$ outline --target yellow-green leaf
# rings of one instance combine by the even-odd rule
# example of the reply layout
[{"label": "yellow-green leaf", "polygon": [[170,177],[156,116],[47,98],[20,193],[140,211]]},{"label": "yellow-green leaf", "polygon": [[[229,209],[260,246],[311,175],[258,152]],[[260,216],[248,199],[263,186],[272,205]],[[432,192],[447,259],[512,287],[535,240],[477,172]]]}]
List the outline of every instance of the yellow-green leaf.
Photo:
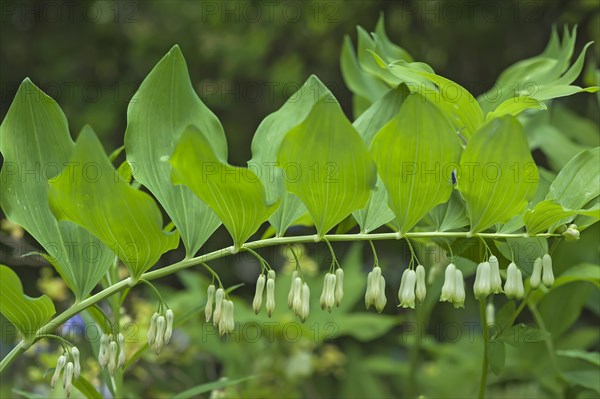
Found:
[{"label": "yellow-green leaf", "polygon": [[268,204],[265,190],[258,176],[250,169],[232,166],[220,159],[214,151],[207,137],[196,126],[188,126],[184,131],[170,159],[172,167],[172,179],[175,184],[185,184],[205,203],[217,214],[233,238],[235,247],[239,249],[244,242],[267,220],[277,207],[277,203]]},{"label": "yellow-green leaf", "polygon": [[121,178],[108,159],[101,144],[90,126],[85,126],[81,132],[73,151],[69,166],[63,170],[61,174],[49,181],[49,198],[51,207],[58,218],[71,221],[87,229],[118,255],[136,280],[142,273],[154,265],[163,253],[177,247],[179,240],[179,233],[167,233],[162,230],[162,216],[159,208],[149,195],[133,188]]},{"label": "yellow-green leaf", "polygon": [[388,194],[390,207],[394,213],[401,233],[407,232],[425,215],[435,206],[448,200],[453,190],[451,174],[458,164],[461,147],[453,126],[434,104],[419,93],[413,93],[406,98],[398,114],[377,133],[371,145],[371,153],[377,165],[377,169]]},{"label": "yellow-green leaf", "polygon": [[26,342],[31,342],[35,335],[36,331],[46,323],[54,315],[55,311],[54,305],[49,297],[45,295],[37,298],[32,298],[24,294],[22,285],[20,280],[16,273],[7,266],[0,264],[0,311],[22,334]]},{"label": "yellow-green leaf", "polygon": [[334,97],[316,103],[305,120],[286,134],[280,145],[277,160],[284,172],[286,189],[298,196],[303,202],[314,221],[319,235],[323,236],[352,212],[365,206],[376,180],[375,166],[361,137],[345,116]]},{"label": "yellow-green leaf", "polygon": [[539,173],[530,152],[523,128],[516,118],[512,116],[505,116],[490,120],[473,135],[461,157],[457,188],[465,200],[467,208],[467,213],[470,219],[472,232],[478,232],[486,229],[494,224],[507,222],[513,216],[523,211],[535,193],[539,179]]}]

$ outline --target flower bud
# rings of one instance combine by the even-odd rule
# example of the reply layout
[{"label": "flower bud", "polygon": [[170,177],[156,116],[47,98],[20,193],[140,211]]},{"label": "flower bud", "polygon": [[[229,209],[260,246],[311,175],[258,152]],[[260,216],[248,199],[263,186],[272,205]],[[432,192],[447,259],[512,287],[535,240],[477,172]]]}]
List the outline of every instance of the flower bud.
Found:
[{"label": "flower bud", "polygon": [[166,322],[166,328],[164,336],[164,344],[168,344],[169,343],[172,336],[173,328],[174,314],[172,310],[168,308],[165,314]]},{"label": "flower bud", "polygon": [[416,288],[415,292],[417,300],[421,303],[423,302],[426,296],[426,284],[425,279],[426,273],[424,268],[422,265],[418,265],[416,269]]},{"label": "flower bud", "polygon": [[205,319],[207,323],[210,321],[212,315],[213,309],[213,303],[215,296],[215,286],[212,284],[208,286],[207,293],[207,302],[205,306]]},{"label": "flower bud", "polygon": [[156,336],[156,321],[159,316],[159,314],[155,312],[152,317],[150,322],[150,326],[147,334],[148,344],[150,347],[152,344]]},{"label": "flower bud", "polygon": [[517,273],[516,288],[515,297],[519,300],[523,298],[525,293],[524,288],[522,275],[521,271],[517,268]]},{"label": "flower bud", "polygon": [[218,330],[220,335],[222,336],[228,332],[229,320],[229,315],[230,309],[229,304],[229,300],[225,299],[222,301],[221,310],[221,316],[218,325]]},{"label": "flower bud", "polygon": [[268,279],[272,279],[274,280],[276,276],[276,274],[275,270],[271,269],[268,272]]},{"label": "flower bud", "polygon": [[416,274],[415,270],[407,269],[405,276],[405,280],[402,286],[402,291],[400,295],[400,306],[404,308],[408,308],[409,307],[414,309],[415,305],[415,294]]},{"label": "flower bud", "polygon": [[224,288],[220,288],[216,290],[215,297],[215,307],[213,315],[213,322],[214,326],[218,326],[221,320],[222,314],[222,304],[224,299],[225,293]]},{"label": "flower bud", "polygon": [[336,306],[338,306],[339,307],[343,298],[344,294],[343,282],[344,278],[344,273],[343,269],[339,268],[338,268],[335,273],[336,277],[336,281],[335,292],[334,294]]},{"label": "flower bud", "polygon": [[58,357],[57,363],[56,368],[55,368],[53,376],[51,380],[51,384],[50,385],[53,391],[60,377],[61,372],[64,367],[66,363],[66,355],[62,355]]},{"label": "flower bud", "polygon": [[441,292],[440,301],[445,302],[443,301],[448,301],[452,302],[452,297],[454,293],[455,289],[455,283],[456,279],[455,276],[456,268],[454,264],[450,263],[446,268],[444,281]]},{"label": "flower bud", "polygon": [[73,347],[72,349],[71,347],[71,353],[73,358],[74,370],[74,377],[76,381],[79,378],[81,370],[80,363],[80,353],[77,347]]},{"label": "flower bud", "polygon": [[554,282],[554,278],[552,264],[552,259],[550,255],[549,254],[545,254],[542,259],[542,270],[543,268],[542,277],[542,281],[546,287],[550,288],[553,284]]},{"label": "flower bud", "polygon": [[[365,296],[365,304],[368,310],[371,305],[376,305],[377,301],[379,300],[381,304],[382,299],[380,294],[381,280],[382,275],[381,268],[378,266],[374,267],[372,271],[368,273],[367,280],[367,286]],[[383,297],[384,302],[388,300],[385,299],[385,294],[384,292]],[[383,284],[385,287],[385,280]]]},{"label": "flower bud", "polygon": [[166,321],[164,317],[165,316],[159,316],[157,320],[157,328],[155,344],[155,350],[157,355],[159,354],[161,350],[164,345],[164,337],[166,325]]},{"label": "flower bud", "polygon": [[498,260],[496,256],[493,255],[489,257],[491,285],[490,283],[492,293],[498,294],[502,292],[502,280],[500,274],[499,268],[499,264]]},{"label": "flower bud", "polygon": [[106,334],[102,334],[100,339],[100,343],[98,356],[98,360],[100,365],[103,370],[106,365],[107,365],[109,358],[108,350],[109,342],[109,336]]},{"label": "flower bud", "polygon": [[301,278],[300,277],[296,277],[294,281],[294,285],[293,289],[294,293],[293,304],[293,309],[296,314],[297,315],[301,317],[302,301],[302,285],[303,283]]},{"label": "flower bud", "polygon": [[117,367],[123,367],[125,363],[125,344],[124,346],[125,340],[123,334],[119,333],[118,336],[118,345],[119,353],[118,358]]},{"label": "flower bud", "polygon": [[476,276],[473,290],[476,298],[480,300],[488,296],[491,292],[491,283],[490,266],[489,262],[483,262],[478,265],[476,272]]},{"label": "flower bud", "polygon": [[385,293],[385,279],[380,273],[378,280],[379,280],[379,284],[373,283],[378,286],[377,295],[375,299],[374,303],[376,310],[380,313],[383,311],[385,306],[387,302],[387,299]]},{"label": "flower bud", "polygon": [[259,313],[262,305],[262,298],[266,282],[266,278],[264,274],[260,274],[258,278],[256,284],[255,295],[253,301],[253,309],[256,315]]},{"label": "flower bud", "polygon": [[304,322],[305,322],[309,314],[310,293],[310,289],[306,283],[303,283],[301,291],[301,305],[299,315],[303,323]]},{"label": "flower bud", "polygon": [[335,303],[335,293],[336,279],[336,275],[332,273],[327,273],[325,276],[323,289],[320,302],[322,310],[323,309],[327,308],[330,313]]},{"label": "flower bud", "polygon": [[455,308],[464,307],[464,304],[466,295],[464,285],[463,275],[461,271],[457,269],[455,269],[454,283],[453,288],[453,292],[450,298],[450,300],[453,304]]},{"label": "flower bud", "polygon": [[580,236],[580,233],[575,224],[570,224],[567,228],[562,234],[565,237],[565,241],[574,241],[579,240]]},{"label": "flower bud", "polygon": [[66,393],[66,397],[69,398],[71,393],[72,388],[73,370],[74,366],[72,362],[68,362],[65,369],[63,383],[64,388]]},{"label": "flower bud", "polygon": [[373,303],[374,305],[373,291],[372,284],[373,286],[373,273],[372,271],[368,273],[367,278],[367,283],[365,295],[365,305],[368,310]]},{"label": "flower bud", "polygon": [[[118,349],[117,344],[115,341],[111,341],[109,345],[109,357],[108,370],[110,375],[114,377],[115,370],[117,366],[117,353]],[[158,343],[158,338],[157,341]]]},{"label": "flower bud", "polygon": [[298,272],[295,270],[292,272],[290,290],[288,296],[288,308],[291,309],[293,308],[293,302],[295,295],[295,290],[294,292],[295,286],[295,281],[298,276]]},{"label": "flower bud", "polygon": [[274,311],[275,307],[275,280],[270,278],[267,282],[267,289],[266,306],[266,310],[269,317],[271,317]]},{"label": "flower bud", "polygon": [[234,312],[234,305],[233,301],[229,300],[228,303],[229,309],[228,320],[227,329],[228,327],[228,332],[230,332],[234,331],[235,327]]},{"label": "flower bud", "polygon": [[530,279],[530,284],[532,289],[536,289],[539,285],[541,281],[542,265],[542,259],[538,257],[534,262],[533,266],[533,270]]}]

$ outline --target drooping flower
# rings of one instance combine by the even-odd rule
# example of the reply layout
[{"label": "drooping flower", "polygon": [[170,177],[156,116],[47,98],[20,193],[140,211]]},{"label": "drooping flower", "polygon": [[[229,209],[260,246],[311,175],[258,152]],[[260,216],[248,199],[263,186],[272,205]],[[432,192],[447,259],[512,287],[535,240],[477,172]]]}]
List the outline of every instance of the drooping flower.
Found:
[{"label": "drooping flower", "polygon": [[475,297],[480,300],[488,296],[492,292],[491,287],[491,283],[490,266],[489,262],[483,262],[478,265],[476,272],[476,276],[473,289]]},{"label": "drooping flower", "polygon": [[164,316],[159,316],[157,319],[157,328],[155,342],[155,348],[156,354],[159,354],[161,350],[164,345],[164,337],[166,325],[166,321]]},{"label": "drooping flower", "polygon": [[383,278],[381,269],[379,266],[375,266],[372,271],[368,273],[367,280],[367,286],[365,296],[365,304],[368,310],[371,305],[375,305],[378,300],[381,306],[382,301],[384,307],[387,300],[385,297],[385,293],[383,293],[383,299],[380,290],[381,292],[381,287],[385,288],[385,280],[382,281]]},{"label": "drooping flower", "polygon": [[490,269],[491,287],[492,293],[497,294],[502,292],[502,280],[500,274],[499,268],[499,264],[498,260],[496,256],[492,255],[489,259]]},{"label": "drooping flower", "polygon": [[455,288],[455,283],[456,279],[455,276],[456,268],[454,264],[450,263],[446,268],[444,281],[441,292],[440,301],[445,302],[443,301],[448,301],[452,302],[452,298],[454,294]]},{"label": "drooping flower", "polygon": [[60,377],[61,372],[65,365],[67,359],[65,355],[60,355],[57,361],[57,363],[56,368],[55,368],[53,376],[51,380],[51,384],[50,385],[53,391]]},{"label": "drooping flower", "polygon": [[461,271],[457,269],[455,269],[454,283],[453,290],[450,300],[453,304],[455,308],[464,307],[464,304],[466,296],[464,285],[463,275]]},{"label": "drooping flower", "polygon": [[[115,341],[111,341],[109,345],[109,355],[108,370],[110,375],[113,377],[117,366],[117,355],[118,349],[117,344]],[[158,336],[157,338],[157,343],[158,341]]]},{"label": "drooping flower", "polygon": [[66,394],[66,397],[69,398],[72,390],[72,382],[74,370],[74,366],[72,362],[68,362],[65,369],[63,383]]},{"label": "drooping flower", "polygon": [[295,295],[295,283],[296,279],[298,276],[298,271],[294,270],[292,273],[290,289],[288,296],[288,308],[291,309],[293,308],[293,303]]},{"label": "drooping flower", "polygon": [[305,282],[302,287],[301,294],[301,299],[302,303],[301,304],[299,317],[301,318],[302,322],[305,322],[309,314],[310,291],[309,287]]},{"label": "drooping flower", "polygon": [[165,345],[169,343],[172,336],[173,328],[174,314],[172,310],[171,309],[167,309],[165,313],[166,325],[166,327],[164,337],[164,343]]},{"label": "drooping flower", "polygon": [[521,271],[518,268],[514,262],[511,262],[507,269],[507,277],[506,282],[504,288],[505,293],[508,298],[514,298],[521,299],[524,295],[524,290]]},{"label": "drooping flower", "polygon": [[225,293],[224,289],[222,288],[218,288],[215,293],[215,308],[213,314],[213,324],[214,326],[218,326],[220,322],[222,315],[222,304],[224,299]]},{"label": "drooping flower", "polygon": [[531,275],[530,278],[530,285],[532,289],[536,289],[540,284],[541,280],[542,268],[542,259],[538,257],[534,262],[533,266],[533,270]]},{"label": "drooping flower", "polygon": [[262,304],[262,300],[264,288],[266,284],[266,278],[264,274],[260,274],[257,280],[256,285],[255,295],[253,301],[253,309],[256,315],[257,314],[261,311],[260,310]]},{"label": "drooping flower", "polygon": [[[109,335],[103,333],[101,336],[98,356],[98,360],[100,365],[102,369],[108,364],[109,356],[108,349],[110,338],[109,340]],[[156,313],[157,317],[159,316]],[[152,325],[151,328],[152,330]],[[150,335],[150,330],[149,333]]]},{"label": "drooping flower", "polygon": [[554,276],[553,272],[552,259],[549,254],[545,254],[542,259],[542,281],[546,287],[550,288],[554,282]]},{"label": "drooping flower", "polygon": [[330,313],[335,303],[336,276],[336,275],[332,273],[328,273],[325,275],[323,288],[320,300],[320,304],[322,309],[327,308]]},{"label": "drooping flower", "polygon": [[77,347],[73,347],[71,348],[71,352],[73,359],[73,363],[74,367],[73,372],[75,380],[79,378],[81,370],[80,361],[80,353]]},{"label": "drooping flower", "polygon": [[402,291],[400,294],[400,306],[404,308],[408,308],[409,307],[414,309],[415,305],[415,295],[416,273],[414,270],[408,269],[406,275],[404,283],[402,287]]},{"label": "drooping flower", "polygon": [[215,298],[215,290],[216,292],[215,286],[212,284],[208,286],[207,293],[207,302],[205,306],[205,319],[207,323],[209,322],[212,316],[213,312],[213,302]]},{"label": "drooping flower", "polygon": [[125,339],[122,333],[118,333],[118,345],[119,353],[118,358],[117,367],[123,367],[125,363]]},{"label": "drooping flower", "polygon": [[376,310],[380,313],[383,311],[385,306],[387,302],[387,299],[385,293],[385,288],[386,284],[385,279],[383,275],[379,275],[379,285],[378,294],[376,298],[374,303]]},{"label": "drooping flower", "polygon": [[270,318],[271,317],[274,311],[275,307],[275,279],[270,277],[267,281],[267,287],[266,308],[267,314]]}]

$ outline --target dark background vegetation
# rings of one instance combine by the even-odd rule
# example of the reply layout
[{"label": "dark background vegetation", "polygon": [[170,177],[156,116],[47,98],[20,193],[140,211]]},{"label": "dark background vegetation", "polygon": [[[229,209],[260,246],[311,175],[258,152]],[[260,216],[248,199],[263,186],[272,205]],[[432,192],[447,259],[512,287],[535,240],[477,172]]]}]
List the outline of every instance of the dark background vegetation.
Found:
[{"label": "dark background vegetation", "polygon": [[[585,59],[597,66],[600,55],[600,5],[596,0],[562,1],[507,1],[475,2],[471,0],[447,1],[242,1],[121,1],[43,2],[2,0],[0,18],[0,118],[4,118],[20,82],[27,76],[57,101],[65,112],[74,138],[85,124],[90,124],[103,141],[106,151],[110,152],[123,144],[128,101],[149,71],[174,44],[179,44],[186,58],[192,82],[201,98],[219,117],[227,135],[231,164],[243,165],[251,158],[250,145],[254,131],[264,117],[277,109],[312,74],[316,74],[332,91],[350,118],[353,97],[344,84],[339,66],[339,56],[344,36],[349,35],[356,44],[356,25],[372,30],[381,12],[385,15],[386,29],[391,40],[404,48],[417,60],[430,64],[436,72],[462,84],[477,96],[491,87],[501,71],[518,60],[539,54],[547,43],[552,25],[578,25],[576,53],[589,41],[596,40]],[[238,266],[223,269],[225,282],[233,284],[242,281],[252,284],[256,269],[250,273],[241,267],[251,259],[231,256],[223,264]],[[574,111],[598,121],[598,113],[589,107],[586,94],[564,100]],[[4,231],[0,245],[0,262],[12,265],[23,262],[7,252],[12,239]],[[18,271],[30,293],[39,282],[39,269],[26,268]],[[381,243],[380,256],[389,263],[399,262],[397,243]],[[206,244],[213,249],[229,245],[228,233],[223,228]],[[165,254],[164,264],[181,259],[183,252]],[[183,286],[176,276],[162,281],[177,289]],[[464,318],[476,320],[476,304],[472,303]],[[276,263],[281,261],[279,251],[264,254]],[[594,245],[596,232],[581,245]],[[240,295],[250,296],[252,287],[240,289]],[[343,350],[359,352],[358,346],[354,343]],[[447,315],[434,313],[438,321],[446,319]],[[311,254],[322,262],[324,253]],[[592,250],[588,258],[597,259],[597,254]]]}]

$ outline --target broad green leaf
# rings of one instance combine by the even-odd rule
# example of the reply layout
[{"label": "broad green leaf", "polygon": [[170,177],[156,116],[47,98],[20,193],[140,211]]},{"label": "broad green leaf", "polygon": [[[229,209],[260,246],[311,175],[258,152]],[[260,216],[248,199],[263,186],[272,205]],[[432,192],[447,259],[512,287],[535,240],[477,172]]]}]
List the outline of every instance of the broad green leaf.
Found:
[{"label": "broad green leaf", "polygon": [[[406,85],[401,85],[391,90],[374,104],[355,121],[353,125],[365,142],[367,146],[370,146],[372,140],[378,131],[396,115],[405,99],[410,93]],[[394,216],[388,205],[388,196],[382,181],[380,177],[378,176],[375,188],[372,192],[366,207],[352,213],[359,224],[363,233],[368,233],[385,224],[392,220]]]},{"label": "broad green leaf", "polygon": [[488,343],[488,349],[489,365],[490,369],[495,375],[499,375],[504,367],[506,358],[505,343],[501,340],[493,340]]},{"label": "broad green leaf", "polygon": [[457,187],[466,202],[467,212],[471,221],[471,232],[478,232],[486,229],[497,223],[505,223],[515,215],[523,211],[536,191],[539,178],[538,170],[530,153],[524,131],[520,123],[513,116],[505,116],[489,121],[474,134],[462,154],[459,172],[457,177],[458,183]]},{"label": "broad green leaf", "polygon": [[114,254],[95,237],[83,228],[70,222],[59,222],[53,214],[48,203],[48,186],[47,179],[56,176],[68,163],[73,147],[73,142],[70,136],[66,119],[58,104],[33,84],[30,80],[26,78],[20,86],[15,98],[0,128],[0,149],[5,160],[0,175],[2,187],[0,191],[0,203],[5,214],[8,219],[24,227],[47,251],[51,262],[73,292],[78,300],[84,299],[97,284],[108,269],[114,259]]},{"label": "broad green leaf", "polygon": [[552,335],[556,339],[578,320],[583,309],[588,301],[590,294],[595,287],[590,283],[581,281],[577,281],[557,287],[553,287],[547,294],[542,297],[538,305],[538,308],[544,320],[547,329]]},{"label": "broad green leaf", "polygon": [[268,201],[272,202],[279,198],[281,204],[269,219],[270,224],[274,227],[278,236],[284,235],[288,227],[307,211],[301,200],[295,195],[287,191],[285,186],[283,170],[277,166],[277,151],[281,142],[287,133],[306,119],[316,103],[321,102],[333,101],[331,91],[313,74],[296,93],[292,95],[280,109],[266,117],[259,126],[252,141],[252,158],[248,163],[250,169],[257,172],[266,189]]},{"label": "broad green leaf", "polygon": [[170,159],[172,167],[172,177],[174,184],[185,184],[205,203],[217,214],[233,238],[236,249],[240,248],[243,243],[247,241],[277,208],[277,203],[268,204],[265,190],[258,176],[250,169],[231,166],[218,157],[210,143],[209,139],[198,127],[190,125],[185,129]]},{"label": "broad green leaf", "polygon": [[21,333],[25,341],[31,343],[38,329],[48,322],[55,313],[55,309],[51,299],[46,295],[36,298],[32,298],[24,294],[22,285],[20,280],[16,273],[8,267],[0,264],[0,311]]},{"label": "broad green leaf", "polygon": [[564,208],[554,200],[546,200],[537,204],[533,210],[528,210],[524,216],[524,220],[529,234],[538,234],[550,230],[554,231],[558,224],[563,224],[570,220],[572,220],[574,216],[581,215],[589,217],[594,221],[600,220],[600,205],[590,209],[569,210]]},{"label": "broad green leaf", "polygon": [[567,371],[562,374],[567,381],[572,384],[584,387],[592,390],[600,394],[600,380],[598,377],[598,371],[597,366],[593,368],[588,370],[573,370]]},{"label": "broad green leaf", "polygon": [[582,152],[573,158],[560,172],[551,185],[548,193],[545,199],[552,200],[556,200],[567,209],[580,209],[596,197],[600,196],[600,170],[598,166],[600,163],[600,147],[596,147]]},{"label": "broad green leaf", "polygon": [[562,274],[556,278],[553,288],[556,288],[562,285],[577,281],[586,281],[591,283],[600,289],[600,266],[597,264],[582,263],[569,268]]},{"label": "broad green leaf", "polygon": [[49,181],[49,198],[51,207],[57,217],[64,220],[68,220],[85,228],[92,233],[116,253],[126,266],[134,279],[138,279],[142,273],[154,265],[163,253],[177,247],[179,240],[178,233],[165,233],[162,229],[162,216],[159,208],[149,195],[130,186],[120,177],[108,159],[101,144],[90,126],[85,126],[82,130],[73,150],[69,167],[64,169],[59,175]]},{"label": "broad green leaf", "polygon": [[345,116],[338,103],[331,97],[331,101],[323,101],[316,103],[305,120],[286,134],[280,145],[277,157],[277,161],[284,171],[286,189],[301,199],[311,215],[320,236],[324,235],[352,212],[365,206],[376,181],[376,173],[375,166],[361,137]]},{"label": "broad green leaf", "polygon": [[584,360],[596,366],[600,367],[600,352],[588,352],[577,350],[559,350],[555,353],[560,356]]},{"label": "broad green leaf", "polygon": [[187,257],[193,256],[212,234],[220,224],[218,217],[185,186],[174,186],[171,180],[171,166],[168,161],[185,127],[191,124],[198,126],[209,139],[213,149],[219,158],[227,160],[227,145],[222,126],[216,116],[204,105],[195,92],[190,80],[185,60],[178,46],[174,46],[161,60],[148,75],[130,102],[127,114],[128,119],[125,140],[127,159],[132,166],[134,177],[150,190],[163,207],[179,231],[185,246]]},{"label": "broad green leaf", "polygon": [[[410,72],[430,81],[435,85],[436,89],[432,90],[425,88],[421,85],[416,86],[414,89],[424,95],[441,109],[446,117],[451,121],[457,131],[468,140],[472,135],[484,122],[483,112],[474,97],[464,88],[451,80],[436,74],[416,69],[412,69]],[[408,69],[404,63],[396,63],[388,66],[392,73],[399,75],[407,72]]]},{"label": "broad green leaf", "polygon": [[453,127],[436,106],[419,93],[413,93],[406,98],[398,114],[377,133],[371,145],[371,152],[377,165],[377,169],[388,194],[390,207],[394,213],[401,233],[408,231],[435,206],[448,200],[452,191],[451,173],[457,166],[461,147]]},{"label": "broad green leaf", "polygon": [[519,323],[503,331],[500,337],[505,343],[515,346],[545,341],[551,337],[550,333],[547,331],[539,329],[536,327]]},{"label": "broad green leaf", "polygon": [[350,336],[362,342],[368,342],[385,334],[401,321],[396,317],[363,312],[359,312],[344,315],[335,320],[336,327],[335,334],[328,338],[333,338],[343,336]]},{"label": "broad green leaf", "polygon": [[486,115],[486,121],[495,118],[500,117],[504,115],[511,115],[515,116],[527,109],[534,109],[545,110],[547,109],[546,105],[542,102],[536,99],[526,96],[521,96],[509,99],[508,99],[499,105],[495,110],[491,112]]}]

